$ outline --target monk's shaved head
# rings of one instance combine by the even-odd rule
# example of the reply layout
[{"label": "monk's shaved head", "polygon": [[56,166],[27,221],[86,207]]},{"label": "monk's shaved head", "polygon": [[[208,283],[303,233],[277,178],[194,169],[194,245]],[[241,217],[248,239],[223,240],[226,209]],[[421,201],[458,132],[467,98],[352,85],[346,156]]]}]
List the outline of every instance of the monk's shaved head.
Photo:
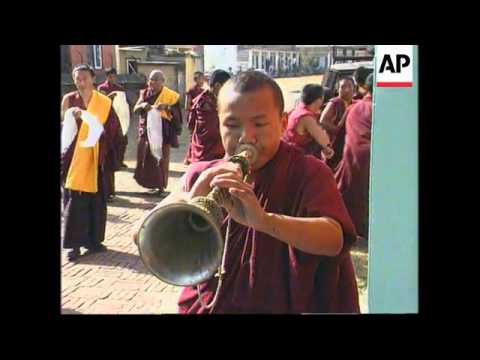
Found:
[{"label": "monk's shaved head", "polygon": [[165,77],[162,71],[160,70],[152,70],[149,76],[148,82],[148,86],[152,91],[157,92],[161,90],[165,81]]},{"label": "monk's shaved head", "polygon": [[284,110],[284,99],[282,91],[278,84],[271,77],[264,73],[259,71],[246,71],[242,72],[228,80],[224,87],[227,88],[233,87],[236,92],[241,93],[252,92],[264,87],[267,87],[272,93],[276,107],[281,117]]},{"label": "monk's shaved head", "polygon": [[163,72],[161,70],[155,69],[157,70],[152,70],[149,77],[150,80],[158,81],[163,82],[165,81],[165,77]]}]

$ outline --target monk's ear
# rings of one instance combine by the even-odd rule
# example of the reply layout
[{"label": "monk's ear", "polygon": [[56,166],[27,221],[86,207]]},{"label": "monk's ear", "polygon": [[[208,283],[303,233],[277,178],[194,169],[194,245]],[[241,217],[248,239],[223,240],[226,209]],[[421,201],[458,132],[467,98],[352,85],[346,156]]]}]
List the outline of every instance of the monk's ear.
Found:
[{"label": "monk's ear", "polygon": [[287,112],[283,112],[281,118],[282,133],[286,130],[288,122],[288,114]]}]

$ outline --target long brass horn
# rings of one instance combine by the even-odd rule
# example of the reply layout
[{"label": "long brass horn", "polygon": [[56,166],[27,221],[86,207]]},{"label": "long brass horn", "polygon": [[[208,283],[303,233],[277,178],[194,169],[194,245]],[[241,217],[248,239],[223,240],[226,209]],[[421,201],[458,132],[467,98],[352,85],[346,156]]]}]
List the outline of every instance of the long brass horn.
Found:
[{"label": "long brass horn", "polygon": [[[183,202],[170,203],[155,209],[147,215],[139,229],[137,237],[137,244],[140,256],[148,270],[161,280],[167,283],[179,286],[192,286],[208,280],[217,272],[221,263],[224,249],[224,239],[221,232],[223,217],[219,200],[222,190],[216,186],[207,196],[199,196],[192,199],[187,203]],[[247,144],[241,144],[238,149],[236,154],[228,160],[239,165],[244,176],[248,173],[249,165],[256,161],[257,151],[254,146]]]}]

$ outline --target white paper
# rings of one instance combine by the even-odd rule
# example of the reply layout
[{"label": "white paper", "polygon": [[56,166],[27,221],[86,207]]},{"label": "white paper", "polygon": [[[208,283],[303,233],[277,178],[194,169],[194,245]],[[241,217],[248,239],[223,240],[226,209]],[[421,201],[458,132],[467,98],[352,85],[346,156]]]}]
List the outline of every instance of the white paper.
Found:
[{"label": "white paper", "polygon": [[123,136],[127,134],[130,122],[130,111],[125,92],[121,91],[114,91],[116,95],[113,100],[112,105],[119,119],[122,129]]},{"label": "white paper", "polygon": [[74,108],[70,108],[64,112],[64,119],[62,124],[61,139],[61,155],[69,148],[73,141],[78,131],[77,124],[73,115]]},{"label": "white paper", "polygon": [[154,157],[159,161],[162,159],[163,131],[162,124],[162,119],[160,113],[157,109],[151,109],[147,114],[147,135],[151,152]]}]

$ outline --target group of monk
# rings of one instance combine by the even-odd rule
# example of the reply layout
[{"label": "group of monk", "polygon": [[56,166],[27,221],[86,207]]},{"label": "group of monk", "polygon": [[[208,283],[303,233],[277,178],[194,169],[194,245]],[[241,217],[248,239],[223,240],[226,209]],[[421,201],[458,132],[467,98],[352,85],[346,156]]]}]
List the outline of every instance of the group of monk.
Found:
[{"label": "group of monk", "polygon": [[[127,167],[124,162],[125,153],[128,142],[128,135],[122,131],[122,125],[112,103],[119,92],[125,92],[124,88],[117,83],[116,70],[112,68],[106,71],[106,80],[95,89],[95,73],[91,66],[84,64],[75,67],[71,73],[77,90],[66,94],[63,98],[61,106],[62,128],[61,173],[62,199],[62,240],[64,249],[68,249],[67,258],[71,261],[77,260],[83,247],[87,251],[82,255],[87,255],[108,250],[103,244],[107,217],[107,202],[115,199],[115,172]],[[141,90],[133,111],[139,118],[137,162],[134,177],[138,184],[149,189],[152,194],[161,194],[167,186],[168,179],[170,148],[179,146],[178,139],[181,130],[182,122],[178,93],[164,86],[165,78],[161,70],[153,70],[149,77],[146,89]],[[98,125],[102,130],[98,133],[93,146],[84,146],[92,132]],[[91,115],[94,119],[92,124],[86,121]],[[159,140],[152,143],[152,139]]]},{"label": "group of monk", "polygon": [[314,84],[307,85],[303,88],[301,100],[289,114],[287,128],[283,135],[283,140],[302,148],[304,152],[320,159],[331,169],[346,206],[356,228],[358,236],[364,239],[368,239],[368,200],[372,106],[373,73],[364,67],[360,67],[354,72],[353,77],[342,77],[338,82],[338,96],[332,98],[324,106],[324,94],[322,86]]},{"label": "group of monk", "polygon": [[[350,250],[358,238],[367,236],[368,184],[371,118],[372,76],[361,67],[353,76],[339,81],[339,95],[328,102],[323,111],[324,91],[320,85],[310,84],[304,87],[301,100],[293,110],[286,114],[282,90],[271,77],[259,71],[245,71],[233,76],[224,70],[217,70],[210,74],[207,86],[202,72],[194,73],[195,86],[187,92],[185,113],[191,138],[184,162],[189,165],[184,176],[183,191],[172,193],[157,206],[174,201],[187,201],[196,196],[207,195],[214,186],[227,189],[230,199],[221,204],[224,209],[223,236],[230,222],[230,238],[225,253],[225,277],[214,307],[209,309],[202,306],[214,297],[218,278],[214,278],[200,285],[203,301],[198,298],[198,287],[185,287],[178,303],[180,313],[360,313],[357,285]],[[71,73],[78,90],[63,96],[62,115],[72,108],[78,131],[71,143],[61,154],[62,171],[63,215],[62,238],[69,259],[73,261],[80,256],[80,248],[84,246],[89,254],[107,250],[102,244],[105,233],[108,196],[114,194],[112,174],[121,168],[126,140],[109,96],[112,78],[95,90],[94,83],[95,72],[87,65],[79,65]],[[179,147],[178,138],[182,127],[179,94],[165,86],[165,77],[161,71],[155,70],[149,75],[147,88],[142,90],[133,111],[139,118],[137,162],[134,178],[139,184],[157,194],[167,188],[170,149]],[[236,165],[227,161],[236,151],[238,144],[252,144],[259,153],[245,181]],[[93,115],[104,129],[94,146],[86,147],[82,145],[89,136],[85,112]]]}]

